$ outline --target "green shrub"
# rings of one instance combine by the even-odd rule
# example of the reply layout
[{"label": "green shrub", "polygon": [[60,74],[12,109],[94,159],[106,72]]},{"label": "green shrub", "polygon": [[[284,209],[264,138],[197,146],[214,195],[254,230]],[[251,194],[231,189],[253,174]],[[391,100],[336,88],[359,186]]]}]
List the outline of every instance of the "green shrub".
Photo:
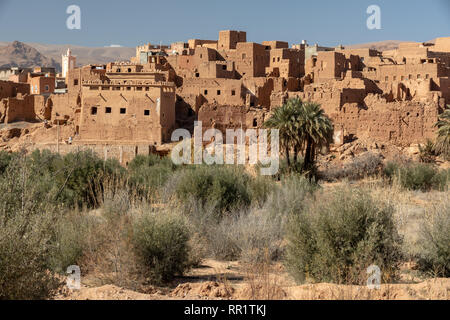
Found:
[{"label": "green shrub", "polygon": [[[293,158],[290,158],[291,162],[289,167],[287,161],[285,157],[279,159],[279,168],[276,174],[275,174],[271,176],[273,180],[280,181],[284,177],[289,175],[292,174],[302,174],[303,172],[303,162],[304,162],[302,157],[298,157],[296,162]],[[263,168],[267,166],[264,166],[259,162],[256,166],[256,170],[259,172],[260,168]],[[315,175],[316,173],[314,170],[313,174]],[[315,170],[315,166],[313,169]]]},{"label": "green shrub", "polygon": [[131,187],[135,189],[136,193],[141,196],[149,196],[153,195],[165,184],[176,168],[171,159],[166,157],[161,159],[158,155],[151,154],[147,156],[141,155],[136,156],[128,165],[129,180]]},{"label": "green shrub", "polygon": [[419,157],[421,162],[426,163],[434,163],[436,155],[434,151],[434,143],[429,139],[427,139],[424,145],[419,144]]},{"label": "green shrub", "polygon": [[391,162],[387,162],[383,169],[383,173],[384,177],[388,179],[391,183],[392,182],[399,168],[399,164],[395,162],[389,161]]},{"label": "green shrub", "polygon": [[407,189],[414,190],[420,190],[425,191],[430,190],[433,186],[433,179],[437,172],[437,170],[431,166],[424,164],[416,164],[409,167],[400,167],[397,173],[397,177],[401,186]]},{"label": "green shrub", "polygon": [[446,190],[450,179],[450,170],[440,170],[430,164],[418,163],[407,164],[403,165],[391,162],[385,166],[383,172],[385,177],[391,182],[395,181],[403,188],[410,190],[415,190],[428,191],[432,189],[442,190]]},{"label": "green shrub", "polygon": [[205,256],[213,257],[220,260],[234,260],[241,259],[247,262],[259,262],[264,261],[268,258],[276,260],[280,257],[283,249],[283,236],[285,229],[285,223],[289,214],[303,208],[304,200],[317,188],[302,176],[291,175],[283,181],[279,187],[272,187],[265,202],[256,202],[249,208],[237,209],[226,215],[221,219],[217,219],[217,212],[212,204],[204,205],[198,201],[191,199],[185,202],[183,207],[177,209],[183,211],[189,221],[190,234],[196,234],[200,243],[198,247],[203,246]]},{"label": "green shrub", "polygon": [[59,219],[58,223],[56,224],[52,241],[51,255],[49,261],[50,269],[55,272],[64,274],[70,265],[80,265],[86,246],[86,240],[90,230],[89,225],[91,224],[90,217],[86,214],[75,212],[69,212]]},{"label": "green shrub", "polygon": [[134,223],[133,241],[136,253],[149,276],[154,283],[159,284],[171,281],[177,275],[181,275],[188,267],[189,260],[188,231],[183,221],[176,217],[166,214],[166,212],[154,212],[145,214]]},{"label": "green shrub", "polygon": [[431,216],[427,220],[426,218],[421,226],[420,239],[419,237],[420,250],[418,264],[420,270],[434,277],[450,277],[450,197],[447,197],[441,204],[437,206]]},{"label": "green shrub", "polygon": [[227,211],[229,212],[241,207],[247,207],[251,202],[251,196],[248,187],[250,177],[242,170],[238,168],[223,166],[210,166],[202,165],[200,166],[191,168],[183,171],[177,180],[175,192],[177,196],[180,200],[185,201],[192,198],[198,201],[203,205],[213,205],[217,214],[217,218],[221,218],[223,213]]},{"label": "green shrub", "polygon": [[0,174],[3,174],[11,161],[15,155],[16,154],[12,154],[5,151],[0,151]]},{"label": "green shrub", "polygon": [[26,158],[21,158],[9,165],[0,182],[0,299],[45,299],[51,297],[60,284],[57,278],[49,270],[49,263],[52,252],[52,236],[59,219],[60,213],[59,209],[46,201],[38,184],[40,177],[36,175],[29,169]]},{"label": "green shrub", "polygon": [[269,195],[275,190],[276,186],[274,182],[271,177],[263,176],[259,176],[249,179],[248,186],[248,190],[252,203],[257,205],[261,205],[267,200]]},{"label": "green shrub", "polygon": [[366,268],[373,264],[377,265],[381,270],[384,281],[396,279],[401,257],[401,240],[393,221],[393,209],[374,202],[369,195],[359,190],[343,188],[335,191],[331,194],[321,195],[314,201],[309,201],[307,206],[302,210],[291,216],[287,230],[286,267],[298,282],[307,279],[315,281],[341,283],[365,284],[367,278]]}]

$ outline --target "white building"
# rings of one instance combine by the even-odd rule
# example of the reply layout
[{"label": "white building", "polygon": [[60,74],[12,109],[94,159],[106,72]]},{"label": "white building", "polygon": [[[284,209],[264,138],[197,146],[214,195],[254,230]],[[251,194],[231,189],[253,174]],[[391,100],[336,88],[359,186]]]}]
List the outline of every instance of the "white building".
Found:
[{"label": "white building", "polygon": [[66,55],[62,55],[62,77],[66,78],[68,71],[74,69],[76,66],[76,57],[71,55],[71,51],[69,47]]}]

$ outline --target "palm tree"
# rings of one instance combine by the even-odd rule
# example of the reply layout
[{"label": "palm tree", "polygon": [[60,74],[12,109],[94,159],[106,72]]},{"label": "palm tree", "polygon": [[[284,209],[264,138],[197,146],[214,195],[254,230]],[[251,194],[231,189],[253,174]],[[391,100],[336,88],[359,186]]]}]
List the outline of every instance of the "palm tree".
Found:
[{"label": "palm tree", "polygon": [[291,167],[290,158],[290,149],[293,148],[294,154],[294,165],[296,164],[296,160],[299,152],[304,153],[303,172],[309,169],[315,160],[317,151],[323,146],[331,142],[333,134],[333,126],[331,121],[324,113],[319,104],[310,102],[303,102],[297,98],[292,98],[280,107],[275,109],[270,119],[265,122],[265,127],[279,129],[280,143],[286,154],[288,166]]},{"label": "palm tree", "polygon": [[295,128],[296,120],[296,111],[293,107],[289,102],[279,107],[274,110],[270,118],[264,123],[264,127],[268,128],[279,129],[280,146],[285,152],[286,157],[288,166],[290,167],[290,150],[294,144],[296,132],[296,126]]},{"label": "palm tree", "polygon": [[450,158],[450,105],[448,105],[446,110],[439,116],[439,120],[434,126],[438,128],[436,141],[434,146],[434,150],[438,153],[443,155],[446,159]]},{"label": "palm tree", "polygon": [[318,103],[310,102],[301,103],[301,107],[297,119],[297,136],[300,143],[300,150],[304,150],[304,156],[303,171],[310,169],[316,158],[317,152],[324,146],[332,142],[333,136],[333,125],[331,120],[325,115],[324,111]]}]

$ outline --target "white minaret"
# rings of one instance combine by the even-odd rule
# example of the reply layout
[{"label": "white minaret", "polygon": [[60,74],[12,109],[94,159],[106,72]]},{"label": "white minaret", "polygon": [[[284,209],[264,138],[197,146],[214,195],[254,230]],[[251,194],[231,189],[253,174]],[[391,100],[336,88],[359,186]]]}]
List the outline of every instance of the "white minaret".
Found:
[{"label": "white minaret", "polygon": [[76,65],[76,57],[71,55],[71,51],[69,47],[66,55],[62,55],[62,75],[65,79],[67,76],[68,71],[74,69]]}]

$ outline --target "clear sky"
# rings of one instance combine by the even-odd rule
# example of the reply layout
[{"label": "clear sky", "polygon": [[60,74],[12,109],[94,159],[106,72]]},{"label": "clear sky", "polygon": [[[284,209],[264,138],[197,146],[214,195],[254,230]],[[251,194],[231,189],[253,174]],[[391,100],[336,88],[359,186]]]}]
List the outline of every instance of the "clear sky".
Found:
[{"label": "clear sky", "polygon": [[[133,47],[147,42],[168,44],[177,41],[186,41],[191,38],[210,39],[217,39],[219,30],[231,29],[247,31],[247,41],[282,40],[298,44],[303,38],[312,43],[331,46],[389,40],[427,41],[440,36],[450,36],[450,0],[275,0],[84,0],[0,0],[0,41],[12,41],[35,42],[51,44],[68,44],[88,46],[105,46],[113,44]],[[81,8],[81,30],[70,30],[66,28],[67,6],[75,4]],[[370,30],[366,27],[367,7],[373,4],[381,7],[381,30]]]}]

